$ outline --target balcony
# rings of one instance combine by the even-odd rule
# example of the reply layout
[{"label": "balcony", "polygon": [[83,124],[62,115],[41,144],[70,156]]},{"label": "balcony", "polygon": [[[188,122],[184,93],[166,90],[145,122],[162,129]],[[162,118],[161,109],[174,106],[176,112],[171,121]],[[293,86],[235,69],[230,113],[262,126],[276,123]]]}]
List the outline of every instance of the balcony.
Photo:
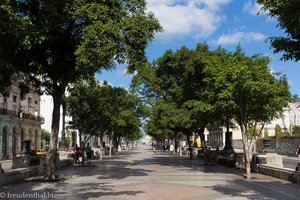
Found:
[{"label": "balcony", "polygon": [[15,111],[8,110],[3,108],[0,108],[0,115],[4,115],[17,117],[18,113]]},{"label": "balcony", "polygon": [[40,122],[44,123],[44,118],[42,117],[30,114],[18,112],[10,110],[4,109],[5,108],[0,108],[0,115],[3,115],[15,117],[20,119],[31,120]]}]

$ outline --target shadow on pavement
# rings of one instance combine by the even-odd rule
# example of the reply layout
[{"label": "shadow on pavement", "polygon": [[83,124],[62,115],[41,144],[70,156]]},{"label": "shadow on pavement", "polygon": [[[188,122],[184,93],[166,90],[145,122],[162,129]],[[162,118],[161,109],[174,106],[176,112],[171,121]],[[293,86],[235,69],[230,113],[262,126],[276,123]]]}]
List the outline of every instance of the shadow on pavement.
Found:
[{"label": "shadow on pavement", "polygon": [[214,190],[225,195],[233,198],[234,197],[244,198],[252,200],[271,200],[269,199],[278,200],[299,200],[300,190],[295,184],[289,183],[283,184],[282,182],[274,181],[261,181],[249,180],[251,181],[243,180],[230,180],[223,184],[218,184],[211,187]]},{"label": "shadow on pavement", "polygon": [[[136,199],[136,196],[147,195],[147,186],[151,187],[155,184],[161,184],[160,182],[163,178],[164,184],[168,184],[166,179],[170,177],[172,182],[171,186],[178,185],[188,187],[187,183],[196,182],[200,186],[192,185],[197,189],[205,188],[216,192],[210,195],[231,197],[255,200],[271,200],[269,199],[282,200],[289,199],[293,200],[300,196],[300,189],[298,185],[277,180],[273,178],[264,179],[262,175],[259,179],[245,180],[242,175],[244,172],[237,169],[221,166],[204,166],[204,161],[199,159],[194,160],[190,160],[188,156],[181,157],[170,152],[158,152],[155,154],[147,148],[143,147],[120,153],[111,157],[104,157],[104,160],[93,160],[91,165],[82,166],[78,165],[67,167],[56,172],[62,176],[69,176],[70,178],[60,182],[45,182],[31,181],[1,188],[0,192],[5,192],[5,194],[24,191],[28,194],[32,193],[43,194],[58,195],[54,199],[79,199],[98,198],[103,197],[103,199],[120,196],[127,196],[131,199]],[[142,187],[137,187],[145,180],[149,181]],[[122,185],[130,185],[127,190],[121,187],[118,187]]]}]

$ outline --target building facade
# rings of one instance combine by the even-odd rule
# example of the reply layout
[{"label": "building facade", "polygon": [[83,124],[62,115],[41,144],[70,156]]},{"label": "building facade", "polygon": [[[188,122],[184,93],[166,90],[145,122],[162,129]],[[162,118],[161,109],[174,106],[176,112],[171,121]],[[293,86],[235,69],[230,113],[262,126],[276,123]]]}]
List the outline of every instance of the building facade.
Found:
[{"label": "building facade", "polygon": [[300,103],[298,102],[292,102],[294,103],[289,103],[287,107],[285,107],[282,116],[276,119],[275,119],[268,124],[265,125],[264,129],[268,131],[269,136],[275,136],[275,126],[278,125],[282,128],[283,131],[288,132],[291,137],[292,135],[292,130],[293,126],[300,126]]},{"label": "building facade", "polygon": [[[223,149],[225,146],[225,139],[226,139],[225,135],[227,130],[226,127],[223,126],[217,123],[211,123],[207,125],[204,133],[205,135],[205,139],[210,147],[214,149]],[[229,130],[232,134],[232,140],[234,148],[237,140],[238,142],[242,140],[242,137],[241,132],[239,126],[235,123],[230,125],[230,129]]]},{"label": "building facade", "polygon": [[41,147],[41,126],[44,122],[44,119],[40,115],[40,95],[34,92],[31,92],[26,95],[24,99],[21,99],[20,92],[18,85],[18,81],[11,86],[10,95],[6,97],[0,95],[0,159],[12,159],[16,155],[21,153],[23,149],[23,141],[27,140],[31,140],[31,149],[34,150]]},{"label": "building facade", "polygon": [[[278,118],[273,120],[269,123],[265,125],[261,135],[257,138],[263,138],[267,135],[263,135],[267,132],[269,136],[275,136],[275,129],[276,125],[279,125],[283,131],[288,132],[291,137],[292,135],[292,130],[293,126],[300,126],[300,102],[291,102],[284,109],[282,116]],[[211,123],[207,125],[204,133],[206,136],[206,140],[210,146],[214,149],[218,148],[222,150],[225,145],[225,137],[226,127],[221,126],[220,124],[215,123]],[[231,126],[229,131],[232,132],[232,143],[234,148],[242,148],[242,137],[240,128],[237,123],[233,123],[235,124]]]}]

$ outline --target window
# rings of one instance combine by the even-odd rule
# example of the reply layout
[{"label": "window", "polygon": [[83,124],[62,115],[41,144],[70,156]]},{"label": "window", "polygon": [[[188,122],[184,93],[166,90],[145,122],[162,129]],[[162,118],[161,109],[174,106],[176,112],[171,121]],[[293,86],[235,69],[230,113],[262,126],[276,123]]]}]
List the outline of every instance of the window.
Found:
[{"label": "window", "polygon": [[17,101],[17,96],[15,95],[13,95],[13,103],[16,103]]}]

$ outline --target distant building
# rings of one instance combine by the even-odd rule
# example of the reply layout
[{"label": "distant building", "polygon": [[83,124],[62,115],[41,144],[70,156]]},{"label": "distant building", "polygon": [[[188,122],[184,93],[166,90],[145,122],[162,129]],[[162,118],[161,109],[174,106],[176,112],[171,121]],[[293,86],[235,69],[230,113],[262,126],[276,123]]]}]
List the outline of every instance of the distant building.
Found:
[{"label": "distant building", "polygon": [[[268,136],[275,136],[275,126],[278,125],[283,129],[281,130],[288,132],[291,137],[292,133],[292,130],[293,126],[300,126],[300,105],[299,101],[294,103],[289,103],[287,107],[285,108],[284,109],[282,116],[276,119],[265,125],[261,136],[259,137],[265,137],[264,133],[265,133],[266,130],[268,134]],[[221,126],[215,123],[212,123],[208,125],[207,126],[204,133],[206,138],[205,138],[209,145],[214,149],[218,147],[221,149],[225,146],[225,137],[226,127]],[[230,132],[232,132],[232,144],[234,148],[242,148],[242,137],[240,128],[236,123],[235,126],[230,127]]]},{"label": "distant building", "polygon": [[[52,118],[53,108],[53,97],[49,95],[42,95],[41,98],[41,114],[44,118],[45,123],[43,124],[42,125],[42,129],[44,129],[51,133]],[[64,128],[63,129],[63,125],[67,126],[69,121],[71,121],[71,118],[67,116],[65,118],[65,122],[63,122],[64,119],[62,113],[63,115],[63,110],[61,105],[60,112],[60,119],[58,137],[58,141],[61,142],[61,141],[63,133],[64,132],[66,138],[67,136],[67,134]],[[70,130],[70,138],[71,140],[69,146],[72,147],[74,147],[76,143],[77,144],[79,145],[79,141],[78,132],[77,130]],[[66,149],[68,147],[67,145]]]},{"label": "distant building", "polygon": [[[225,126],[220,126],[219,124],[215,123],[211,123],[207,125],[204,133],[205,135],[205,139],[210,147],[214,149],[218,149],[216,148],[223,149],[225,146],[225,132],[227,131]],[[229,131],[232,132],[232,143],[234,148],[241,148],[241,144],[242,138],[241,132],[239,126],[236,124],[231,124],[230,127]]]},{"label": "distant building", "polygon": [[15,82],[11,87],[9,96],[5,97],[0,94],[0,159],[12,159],[16,155],[20,153],[23,149],[23,140],[30,140],[31,144],[30,148],[34,150],[34,149],[41,148],[41,126],[44,122],[44,118],[40,117],[40,97],[38,93],[32,91],[27,94],[23,100],[20,96],[20,91],[18,87],[18,82]]},{"label": "distant building", "polygon": [[278,125],[283,129],[281,130],[288,132],[291,137],[292,133],[292,130],[293,126],[300,126],[300,103],[298,102],[292,102],[294,103],[289,103],[287,107],[285,108],[284,109],[283,115],[277,119],[276,119],[270,122],[272,123],[266,124],[264,129],[268,131],[269,136],[275,136],[275,126]]}]

